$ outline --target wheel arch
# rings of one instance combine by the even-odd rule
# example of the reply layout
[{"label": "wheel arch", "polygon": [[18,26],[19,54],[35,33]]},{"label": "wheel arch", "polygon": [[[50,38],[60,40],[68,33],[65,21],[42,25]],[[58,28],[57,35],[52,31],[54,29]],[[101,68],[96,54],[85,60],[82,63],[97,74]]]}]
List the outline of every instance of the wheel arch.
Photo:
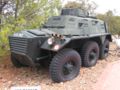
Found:
[{"label": "wheel arch", "polygon": [[73,48],[76,49],[74,48],[78,49],[77,48],[81,49],[84,45],[86,42],[90,41],[94,41],[98,43],[98,45],[101,45],[102,43],[102,41],[100,37],[93,37],[89,38],[84,38],[83,40],[83,38],[72,40],[68,43],[65,45],[66,46],[61,49],[68,48]]},{"label": "wheel arch", "polygon": [[111,35],[109,34],[107,35],[105,35],[93,37],[85,38],[81,38],[73,40],[72,40],[68,43],[65,45],[66,46],[61,49],[66,48],[82,48],[84,44],[88,41],[93,41],[97,42],[100,47],[103,43],[104,45],[104,41],[107,39],[110,41],[112,41]]},{"label": "wheel arch", "polygon": [[91,40],[89,41],[94,41],[98,43],[98,45],[101,45],[102,43],[102,39],[99,37],[94,37],[89,39]]}]

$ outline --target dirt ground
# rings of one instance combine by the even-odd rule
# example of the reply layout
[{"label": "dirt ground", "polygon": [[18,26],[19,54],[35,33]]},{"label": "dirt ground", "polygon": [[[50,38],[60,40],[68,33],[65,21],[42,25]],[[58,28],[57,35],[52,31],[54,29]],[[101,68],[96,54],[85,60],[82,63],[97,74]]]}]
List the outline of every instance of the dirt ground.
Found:
[{"label": "dirt ground", "polygon": [[41,86],[41,90],[92,90],[93,87],[97,81],[99,77],[105,68],[108,63],[109,65],[109,63],[120,59],[119,55],[115,55],[116,51],[112,51],[111,50],[114,50],[116,48],[115,44],[112,43],[110,44],[110,53],[107,59],[105,60],[99,60],[96,66],[89,68],[81,68],[80,73],[74,80],[69,81],[60,83],[56,83],[52,82],[52,81],[49,76],[48,69],[45,69],[41,68],[38,70],[32,69],[27,67],[21,68],[15,68],[11,63],[9,57],[6,57],[1,60],[0,61],[0,90],[11,90],[9,89],[13,86]]}]

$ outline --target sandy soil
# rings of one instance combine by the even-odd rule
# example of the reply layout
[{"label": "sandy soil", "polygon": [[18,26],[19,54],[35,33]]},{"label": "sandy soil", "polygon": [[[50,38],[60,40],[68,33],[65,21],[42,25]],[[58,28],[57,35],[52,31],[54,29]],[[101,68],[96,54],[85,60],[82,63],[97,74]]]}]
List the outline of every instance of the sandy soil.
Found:
[{"label": "sandy soil", "polygon": [[13,86],[41,86],[42,90],[92,90],[93,87],[97,81],[99,77],[103,71],[107,64],[109,64],[109,63],[120,59],[119,55],[115,55],[116,51],[112,51],[116,48],[115,44],[111,43],[110,48],[110,53],[109,57],[105,60],[99,60],[96,66],[89,68],[81,68],[80,73],[77,78],[76,78],[73,80],[65,82],[58,83],[54,83],[50,78],[49,76],[48,69],[45,69],[41,68],[38,70],[26,67],[22,68],[15,68],[11,63],[9,57],[6,57],[1,60],[0,61],[0,90],[8,90]]}]

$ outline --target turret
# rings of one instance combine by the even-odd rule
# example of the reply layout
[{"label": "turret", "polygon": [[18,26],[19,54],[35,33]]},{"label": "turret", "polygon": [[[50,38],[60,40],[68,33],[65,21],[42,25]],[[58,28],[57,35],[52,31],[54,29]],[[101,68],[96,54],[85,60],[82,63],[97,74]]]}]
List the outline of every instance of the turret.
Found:
[{"label": "turret", "polygon": [[68,9],[62,9],[61,14],[62,15],[69,15],[81,17],[89,17],[89,13],[84,11],[85,10],[74,8],[75,9],[70,8]]}]

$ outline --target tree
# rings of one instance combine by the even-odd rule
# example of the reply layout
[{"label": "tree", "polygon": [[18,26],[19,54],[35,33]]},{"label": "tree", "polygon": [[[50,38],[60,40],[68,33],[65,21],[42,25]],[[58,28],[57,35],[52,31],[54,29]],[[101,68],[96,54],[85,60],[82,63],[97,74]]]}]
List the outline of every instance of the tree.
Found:
[{"label": "tree", "polygon": [[91,2],[88,0],[79,0],[75,1],[71,1],[67,3],[64,7],[67,8],[79,8],[83,10],[92,14],[93,12],[94,14],[94,10],[97,8],[97,4],[95,2]]},{"label": "tree", "polygon": [[[57,9],[61,8],[61,5],[60,0],[2,0],[7,2],[8,3],[3,2],[5,3],[0,4],[1,9],[0,10],[2,10],[2,21],[3,21],[1,26],[0,37],[0,51],[3,51],[7,50],[9,49],[8,44],[8,39],[7,37],[11,34],[20,30],[36,28],[39,28],[48,18],[49,17],[53,15],[57,15],[59,13],[55,12],[59,10]],[[3,7],[4,5],[4,9]],[[0,53],[1,55],[1,52]]]},{"label": "tree", "polygon": [[114,11],[109,10],[104,14],[98,14],[97,16],[98,18],[103,20],[108,24],[108,28],[111,33],[114,34],[120,35],[120,16],[115,16],[113,12]]},{"label": "tree", "polygon": [[2,13],[3,9],[8,2],[9,1],[5,1],[1,0],[0,3],[0,32],[1,30],[2,18]]}]

